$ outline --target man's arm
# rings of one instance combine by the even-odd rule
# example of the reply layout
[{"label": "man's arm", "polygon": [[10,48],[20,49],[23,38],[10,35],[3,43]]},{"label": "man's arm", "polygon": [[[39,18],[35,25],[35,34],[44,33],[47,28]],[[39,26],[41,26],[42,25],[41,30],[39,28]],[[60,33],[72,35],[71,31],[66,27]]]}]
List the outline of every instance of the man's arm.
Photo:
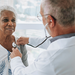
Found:
[{"label": "man's arm", "polygon": [[39,44],[43,42],[46,38],[29,38],[29,44],[33,45],[34,46],[40,45],[38,47],[40,48],[47,49],[51,42],[50,43],[49,37],[43,44],[39,45]]},{"label": "man's arm", "polygon": [[[33,64],[32,64],[27,67],[26,68],[22,62],[21,57],[21,55],[17,49],[14,49],[12,53],[11,54],[11,63],[10,61],[11,68],[13,75],[54,75],[54,70],[52,65],[50,61],[50,59],[48,59],[49,55],[48,55],[47,51],[46,51],[39,55],[39,57],[35,60]],[[16,55],[16,53],[17,53],[17,54]]]},{"label": "man's arm", "polygon": [[[17,41],[18,46],[19,45],[22,44],[20,45],[29,44],[33,46],[37,46],[38,45],[46,39],[44,38],[33,38],[25,37],[20,37]],[[49,37],[44,43],[37,47],[45,49],[47,49],[50,43],[51,43],[49,39]]]}]

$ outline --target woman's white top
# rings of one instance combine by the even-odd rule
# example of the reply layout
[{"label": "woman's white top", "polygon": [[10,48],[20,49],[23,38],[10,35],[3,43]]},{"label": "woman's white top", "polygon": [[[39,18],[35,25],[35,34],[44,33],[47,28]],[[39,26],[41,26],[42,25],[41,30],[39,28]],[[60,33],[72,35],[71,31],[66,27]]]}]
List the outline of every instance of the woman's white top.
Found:
[{"label": "woman's white top", "polygon": [[10,67],[10,62],[9,64],[10,60],[10,56],[9,58],[10,55],[10,52],[6,50],[3,46],[0,45],[0,75],[12,75]]},{"label": "woman's white top", "polygon": [[11,62],[10,65],[11,63],[11,68],[13,75],[75,75],[75,33],[71,34],[69,34],[60,36],[60,38],[58,38],[59,36],[54,39],[51,40],[52,43],[50,44],[46,51],[42,52],[34,62],[34,63],[30,65],[27,67],[24,66],[22,62],[20,57],[16,57],[12,59],[11,58]]},{"label": "woman's white top", "polygon": [[[10,64],[10,53],[12,52],[10,52],[2,46],[0,44],[0,75],[12,75]],[[27,51],[25,45],[22,45],[18,46],[18,48],[22,54],[22,61],[25,66],[28,66],[27,55]],[[16,39],[16,38],[15,37],[15,39]]]}]

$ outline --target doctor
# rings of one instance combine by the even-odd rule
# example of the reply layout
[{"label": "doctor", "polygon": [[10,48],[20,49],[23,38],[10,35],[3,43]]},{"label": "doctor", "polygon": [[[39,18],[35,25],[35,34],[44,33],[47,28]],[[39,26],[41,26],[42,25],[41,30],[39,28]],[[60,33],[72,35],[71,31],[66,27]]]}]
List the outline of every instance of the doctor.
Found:
[{"label": "doctor", "polygon": [[51,43],[47,49],[46,51],[42,52],[34,62],[34,63],[28,66],[29,67],[24,66],[21,59],[22,55],[21,54],[17,48],[15,50],[13,47],[12,52],[10,56],[11,58],[11,64],[10,62],[11,68],[13,75],[75,75],[75,0],[42,0],[42,2],[40,8],[40,13],[42,17],[42,20],[45,27],[46,25],[46,28],[48,32],[48,33],[54,38],[50,39]]}]

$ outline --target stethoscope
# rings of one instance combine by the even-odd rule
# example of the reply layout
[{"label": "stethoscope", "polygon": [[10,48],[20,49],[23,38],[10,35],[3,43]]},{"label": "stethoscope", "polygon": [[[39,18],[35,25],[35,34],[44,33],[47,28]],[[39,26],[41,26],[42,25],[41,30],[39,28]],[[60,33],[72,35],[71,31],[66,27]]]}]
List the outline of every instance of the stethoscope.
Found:
[{"label": "stethoscope", "polygon": [[[51,37],[52,36],[47,37],[46,35],[46,37],[42,42],[35,46],[34,46],[30,44],[26,44],[32,47],[36,48],[43,44],[47,39]],[[13,42],[12,45],[15,49],[17,46],[15,42]]]},{"label": "stethoscope", "polygon": [[[45,34],[45,38],[42,42],[35,46],[34,46],[30,44],[26,44],[35,48],[36,48],[43,44],[46,40],[52,36],[47,37],[49,36],[46,35],[46,26],[49,24],[47,23],[44,28]],[[13,42],[12,45],[15,49],[17,46],[15,42]],[[52,22],[51,19],[50,22]]]},{"label": "stethoscope", "polygon": [[51,37],[52,36],[47,36],[46,33],[46,26],[49,24],[47,23],[44,28],[45,34],[45,38],[42,42],[35,46],[34,46],[30,44],[26,44],[32,47],[36,48],[43,44],[47,39]]}]

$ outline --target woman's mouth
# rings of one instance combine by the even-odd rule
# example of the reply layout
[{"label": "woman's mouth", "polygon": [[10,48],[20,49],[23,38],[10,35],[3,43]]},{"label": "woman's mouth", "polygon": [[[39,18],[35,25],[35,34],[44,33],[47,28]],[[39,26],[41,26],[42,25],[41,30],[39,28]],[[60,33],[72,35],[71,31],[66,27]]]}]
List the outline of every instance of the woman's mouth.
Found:
[{"label": "woman's mouth", "polygon": [[6,30],[7,30],[11,31],[15,29],[13,28],[6,28]]}]

